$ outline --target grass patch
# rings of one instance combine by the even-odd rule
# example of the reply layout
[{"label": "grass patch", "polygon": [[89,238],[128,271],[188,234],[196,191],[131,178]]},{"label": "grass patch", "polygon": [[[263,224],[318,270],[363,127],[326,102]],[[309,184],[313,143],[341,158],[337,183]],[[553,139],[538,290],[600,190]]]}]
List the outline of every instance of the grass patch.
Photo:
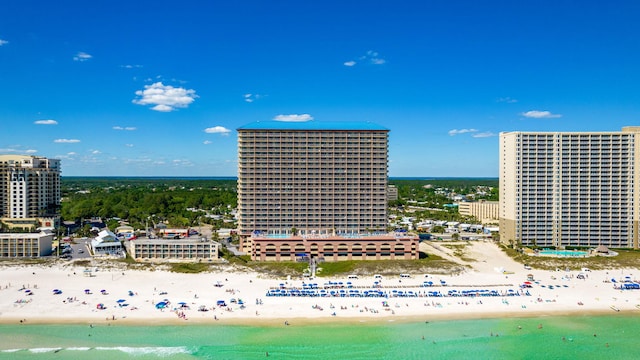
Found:
[{"label": "grass patch", "polygon": [[169,266],[169,271],[177,273],[185,273],[189,274],[206,272],[209,271],[209,264],[205,263],[170,263]]},{"label": "grass patch", "polygon": [[466,250],[469,245],[472,245],[468,242],[462,242],[464,243],[446,244],[442,244],[441,246],[452,250],[453,254],[452,255],[464,261],[468,262],[472,262],[476,261],[475,259],[470,257],[466,256]]},{"label": "grass patch", "polygon": [[257,272],[273,276],[280,277],[292,276],[293,277],[300,277],[307,268],[308,270],[308,264],[303,262],[251,262],[246,265],[251,269]]}]

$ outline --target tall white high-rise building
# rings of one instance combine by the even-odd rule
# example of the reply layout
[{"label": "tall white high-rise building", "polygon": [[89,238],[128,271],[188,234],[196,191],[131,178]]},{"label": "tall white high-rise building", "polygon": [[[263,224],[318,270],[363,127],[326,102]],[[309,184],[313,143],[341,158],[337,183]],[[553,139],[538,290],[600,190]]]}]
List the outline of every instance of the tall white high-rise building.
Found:
[{"label": "tall white high-rise building", "polygon": [[503,243],[514,244],[562,247],[571,246],[585,246],[594,247],[600,245],[616,248],[638,248],[638,224],[640,201],[640,167],[638,161],[640,154],[640,127],[624,127],[621,132],[505,132],[500,134],[500,209],[500,238]]},{"label": "tall white high-rise building", "polygon": [[12,227],[29,227],[38,222],[37,226],[48,228],[53,228],[59,216],[59,210],[61,197],[60,188],[60,160],[34,156],[12,155],[0,155],[0,219]]}]

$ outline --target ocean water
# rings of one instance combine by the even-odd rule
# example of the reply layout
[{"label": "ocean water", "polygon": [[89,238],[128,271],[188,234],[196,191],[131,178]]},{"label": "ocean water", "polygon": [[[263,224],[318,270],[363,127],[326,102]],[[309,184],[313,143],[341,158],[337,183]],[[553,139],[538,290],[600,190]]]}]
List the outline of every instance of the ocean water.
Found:
[{"label": "ocean water", "polygon": [[261,359],[266,357],[278,359],[445,359],[636,359],[640,358],[640,342],[636,340],[640,331],[640,317],[626,314],[607,316],[584,316],[438,321],[407,323],[377,323],[309,325],[279,324],[269,327],[231,326],[222,325],[134,326],[102,325],[91,327],[83,325],[0,325],[0,359],[211,359]]}]

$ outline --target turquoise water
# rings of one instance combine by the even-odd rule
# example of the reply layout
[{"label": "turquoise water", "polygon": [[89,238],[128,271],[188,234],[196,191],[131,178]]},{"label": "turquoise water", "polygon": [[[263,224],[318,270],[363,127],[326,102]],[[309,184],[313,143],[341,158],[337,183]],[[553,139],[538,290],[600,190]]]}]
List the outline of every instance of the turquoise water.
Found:
[{"label": "turquoise water", "polygon": [[158,326],[96,326],[92,328],[85,325],[0,325],[0,359],[201,359],[257,359],[266,357],[278,359],[422,359],[598,359],[606,358],[623,359],[637,359],[640,351],[637,335],[640,331],[640,317],[617,314],[612,316],[586,317],[552,317],[418,322],[414,323],[300,325],[261,327],[208,325]]},{"label": "turquoise water", "polygon": [[565,257],[583,257],[588,255],[588,253],[583,251],[578,251],[558,250],[543,250],[538,253],[541,255],[551,255]]}]

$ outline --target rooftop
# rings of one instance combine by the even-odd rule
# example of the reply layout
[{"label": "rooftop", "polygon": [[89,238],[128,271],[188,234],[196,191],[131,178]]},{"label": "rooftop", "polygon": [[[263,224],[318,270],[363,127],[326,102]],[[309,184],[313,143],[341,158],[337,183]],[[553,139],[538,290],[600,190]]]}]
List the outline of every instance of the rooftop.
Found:
[{"label": "rooftop", "polygon": [[349,130],[368,131],[389,131],[389,129],[373,123],[368,122],[348,121],[283,121],[270,120],[266,121],[258,121],[242,126],[237,129],[238,131],[247,130],[298,130],[302,131],[307,130],[323,130],[327,131],[334,130],[340,130],[345,131]]}]

